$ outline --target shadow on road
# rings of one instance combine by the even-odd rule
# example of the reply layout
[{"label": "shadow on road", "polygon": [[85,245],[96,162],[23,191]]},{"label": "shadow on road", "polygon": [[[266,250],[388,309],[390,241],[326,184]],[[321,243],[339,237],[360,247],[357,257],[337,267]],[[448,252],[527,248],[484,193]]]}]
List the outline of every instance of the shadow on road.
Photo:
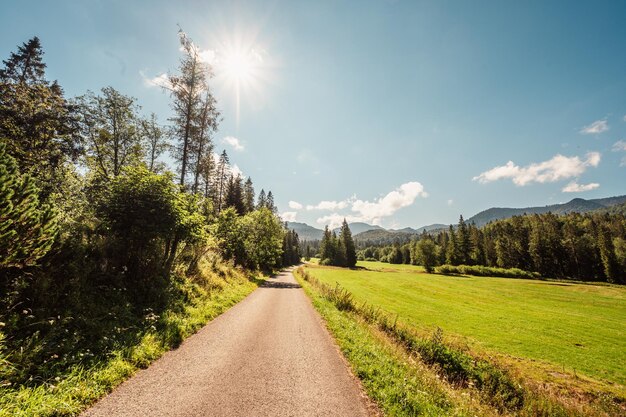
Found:
[{"label": "shadow on road", "polygon": [[260,287],[267,288],[292,289],[301,288],[300,284],[284,282],[276,281],[272,281],[271,279],[267,279]]}]

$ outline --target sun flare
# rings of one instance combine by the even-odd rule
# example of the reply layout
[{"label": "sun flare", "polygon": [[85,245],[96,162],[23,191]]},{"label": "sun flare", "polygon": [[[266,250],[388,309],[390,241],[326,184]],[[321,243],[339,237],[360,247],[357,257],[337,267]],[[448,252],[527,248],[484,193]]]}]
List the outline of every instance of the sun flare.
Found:
[{"label": "sun flare", "polygon": [[222,82],[224,86],[234,91],[236,111],[236,122],[239,123],[241,102],[242,95],[258,95],[267,76],[265,69],[267,64],[264,60],[265,51],[259,48],[252,42],[245,43],[240,41],[222,43],[221,47],[217,50],[217,54],[214,66],[216,75]]},{"label": "sun flare", "polygon": [[256,62],[253,55],[244,51],[233,50],[226,53],[223,58],[223,70],[226,76],[227,77],[236,83],[240,83],[249,81],[254,78]]}]

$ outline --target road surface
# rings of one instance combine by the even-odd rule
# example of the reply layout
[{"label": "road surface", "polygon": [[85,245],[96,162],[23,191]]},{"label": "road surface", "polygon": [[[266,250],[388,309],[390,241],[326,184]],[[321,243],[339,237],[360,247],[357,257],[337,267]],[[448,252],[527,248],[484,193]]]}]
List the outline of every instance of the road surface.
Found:
[{"label": "road surface", "polygon": [[147,369],[141,371],[85,412],[82,416],[151,416],[247,416],[366,416],[375,414],[375,408],[363,393],[307,297],[294,279],[289,270],[271,279],[241,302],[211,322],[196,334],[189,338],[177,349],[167,353]]}]

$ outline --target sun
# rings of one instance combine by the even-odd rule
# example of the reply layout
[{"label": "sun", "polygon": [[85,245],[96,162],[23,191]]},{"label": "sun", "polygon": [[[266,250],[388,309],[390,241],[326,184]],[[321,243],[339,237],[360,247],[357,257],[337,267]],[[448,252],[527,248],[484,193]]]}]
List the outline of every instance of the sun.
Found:
[{"label": "sun", "polygon": [[256,63],[254,57],[251,53],[246,53],[246,51],[232,50],[226,53],[223,58],[222,69],[227,77],[232,81],[239,84],[250,81],[254,76]]},{"label": "sun", "polygon": [[227,88],[231,89],[234,93],[236,112],[236,121],[238,126],[240,117],[241,95],[257,94],[261,89],[265,76],[266,62],[264,62],[265,51],[257,47],[252,43],[245,43],[240,42],[224,42],[218,50],[214,67],[217,76]]}]

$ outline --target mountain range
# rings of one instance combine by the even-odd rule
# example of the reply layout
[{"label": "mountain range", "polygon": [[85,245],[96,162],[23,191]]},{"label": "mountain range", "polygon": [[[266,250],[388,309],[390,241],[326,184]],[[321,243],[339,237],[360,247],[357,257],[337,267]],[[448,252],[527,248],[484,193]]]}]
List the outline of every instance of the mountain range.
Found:
[{"label": "mountain range", "polygon": [[580,198],[576,198],[566,203],[562,204],[549,205],[541,207],[513,208],[491,208],[483,211],[465,220],[469,223],[474,223],[476,226],[481,227],[492,221],[525,214],[541,214],[550,212],[554,214],[566,214],[574,212],[583,213],[605,209],[626,203],[626,195],[620,196],[587,200]]},{"label": "mountain range", "polygon": [[[576,198],[566,203],[537,207],[515,208],[503,208],[495,207],[482,211],[466,220],[467,223],[473,223],[477,226],[481,227],[492,221],[525,214],[539,214],[551,212],[555,214],[565,214],[574,212],[583,213],[594,211],[626,212],[626,195],[612,197],[586,200],[581,198]],[[416,229],[409,227],[401,229],[385,229],[377,225],[371,225],[361,222],[349,223],[352,234],[356,240],[376,244],[395,242],[403,243],[409,241],[414,236],[420,234],[424,231],[432,232],[448,228],[446,224],[435,224],[421,227]],[[295,222],[287,222],[287,227],[296,231],[302,241],[322,240],[323,230],[311,226],[305,223]],[[335,232],[339,232],[338,227]]]}]

